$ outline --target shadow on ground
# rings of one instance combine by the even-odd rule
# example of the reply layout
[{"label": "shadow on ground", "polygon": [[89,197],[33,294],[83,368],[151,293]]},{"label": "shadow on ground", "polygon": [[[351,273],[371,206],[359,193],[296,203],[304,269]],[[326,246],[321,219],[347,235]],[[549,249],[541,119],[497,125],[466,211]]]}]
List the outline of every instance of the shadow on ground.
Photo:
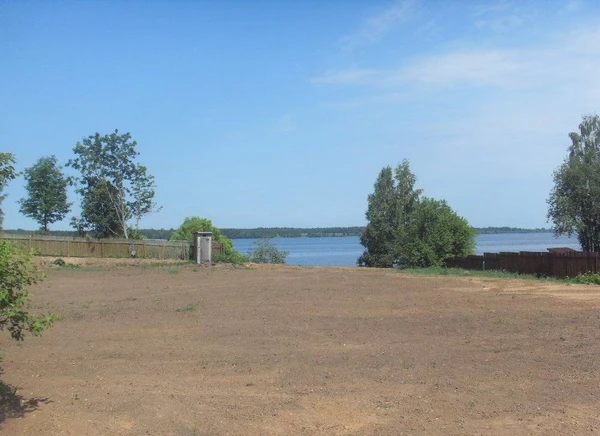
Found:
[{"label": "shadow on ground", "polygon": [[17,394],[17,388],[0,381],[0,424],[4,422],[7,418],[19,418],[30,412],[34,411],[38,408],[40,403],[47,404],[51,401],[47,398],[34,398],[25,400],[21,395]]}]

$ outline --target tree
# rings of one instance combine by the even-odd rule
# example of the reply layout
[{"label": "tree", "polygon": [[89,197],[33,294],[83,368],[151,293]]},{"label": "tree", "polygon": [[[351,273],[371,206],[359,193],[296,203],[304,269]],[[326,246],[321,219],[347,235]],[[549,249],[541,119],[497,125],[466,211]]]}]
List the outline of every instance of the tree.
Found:
[{"label": "tree", "polygon": [[195,232],[212,232],[212,239],[217,242],[223,244],[223,254],[219,259],[218,255],[214,260],[219,261],[235,263],[243,263],[247,259],[234,249],[232,241],[224,235],[222,233],[219,229],[212,224],[211,220],[199,217],[186,217],[182,224],[171,236],[170,241],[191,241]]},{"label": "tree", "polygon": [[280,250],[266,238],[254,242],[253,247],[248,253],[248,258],[250,262],[264,264],[284,264],[289,252]]},{"label": "tree", "polygon": [[368,196],[368,205],[366,216],[368,223],[360,237],[361,244],[365,247],[365,252],[358,258],[358,264],[362,266],[377,267],[392,267],[394,263],[394,253],[396,245],[397,214],[395,190],[391,166],[387,166],[382,169],[374,185],[374,192]]},{"label": "tree", "polygon": [[44,232],[48,232],[48,226],[54,222],[62,220],[70,210],[70,205],[67,201],[67,180],[59,167],[55,156],[41,158],[31,167],[24,171],[24,177],[26,181],[26,189],[29,194],[27,198],[23,198],[18,201],[21,205],[20,212],[38,222]]},{"label": "tree", "polygon": [[92,183],[86,190],[86,195],[82,198],[81,209],[81,214],[79,219],[75,218],[71,219],[71,224],[79,233],[82,236],[89,234],[96,238],[108,238],[121,236],[123,231],[121,218],[112,204],[112,199],[118,195],[116,188],[105,180],[100,180],[96,183]]},{"label": "tree", "polygon": [[415,203],[405,229],[405,235],[397,249],[397,264],[403,267],[419,267],[442,266],[446,260],[456,257],[463,257],[474,253],[475,245],[475,231],[464,218],[457,215],[446,202],[428,198],[422,198]]},{"label": "tree", "polygon": [[445,260],[453,257],[471,254],[474,250],[475,231],[443,201],[419,197],[423,190],[415,189],[416,177],[411,171],[408,161],[404,160],[393,172],[389,166],[382,169],[374,186],[374,192],[368,196],[368,207],[366,215],[368,222],[361,236],[361,243],[366,249],[358,260],[358,265],[374,267],[389,267],[398,266],[402,267],[442,265]]},{"label": "tree", "polygon": [[[6,199],[7,195],[2,193],[6,187],[8,183],[16,178],[18,174],[15,170],[14,165],[16,161],[13,154],[4,152],[0,152],[0,204]],[[0,231],[2,227],[4,215],[4,211],[0,207]]]},{"label": "tree", "polygon": [[572,131],[569,135],[572,142],[568,149],[568,154],[563,163],[553,174],[555,184],[547,201],[549,206],[548,217],[554,224],[554,231],[557,236],[564,234],[571,235],[576,234],[583,250],[594,252],[600,252],[600,117],[596,115],[585,115],[579,127],[579,133]]},{"label": "tree", "polygon": [[416,178],[411,171],[408,160],[403,160],[394,171],[388,166],[382,169],[376,181],[374,188],[374,193],[368,196],[368,208],[366,214],[368,223],[360,237],[361,244],[366,248],[363,254],[358,260],[358,264],[362,266],[379,267],[391,267],[397,264],[398,257],[397,250],[399,245],[405,238],[405,231],[411,215],[412,209],[422,190],[415,189]]},{"label": "tree", "polygon": [[[91,212],[90,207],[102,205],[102,211],[110,210],[118,222],[118,229],[111,224],[108,228],[111,234],[128,238],[128,222],[131,218],[136,220],[136,229],[141,217],[158,209],[154,202],[155,188],[154,177],[147,173],[147,168],[136,161],[139,154],[136,150],[137,142],[131,140],[131,135],[127,133],[120,135],[116,129],[115,132],[104,136],[97,133],[84,139],[76,144],[73,150],[76,157],[68,161],[67,166],[79,171],[81,176],[73,180],[78,186],[77,191],[82,197],[82,211],[87,204],[89,213],[83,213],[79,220],[74,221],[84,227],[106,228],[103,223],[97,221],[102,214],[101,210]],[[100,233],[104,235],[109,235],[105,232]],[[90,200],[90,196],[96,197]]]}]

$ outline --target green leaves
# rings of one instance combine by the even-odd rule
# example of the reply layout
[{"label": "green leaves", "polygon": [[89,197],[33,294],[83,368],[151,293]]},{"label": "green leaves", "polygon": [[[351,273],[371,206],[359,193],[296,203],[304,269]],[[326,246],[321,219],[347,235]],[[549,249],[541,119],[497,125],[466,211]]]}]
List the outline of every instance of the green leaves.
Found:
[{"label": "green leaves", "polygon": [[97,237],[121,236],[128,239],[128,221],[134,219],[137,226],[142,217],[158,209],[154,202],[155,190],[154,177],[147,172],[147,168],[136,161],[139,154],[136,150],[137,142],[132,140],[130,133],[120,134],[116,130],[108,135],[91,135],[76,144],[73,150],[76,157],[68,161],[67,166],[79,171],[80,176],[71,180],[77,187],[77,193],[82,196],[82,213],[80,219],[75,219],[73,223],[76,228],[82,231],[89,230]]},{"label": "green leaves", "polygon": [[284,264],[289,252],[280,250],[267,239],[262,239],[254,242],[253,247],[248,253],[248,258],[250,262],[262,264]]},{"label": "green leaves", "polygon": [[457,256],[464,256],[473,253],[475,246],[474,240],[475,232],[465,219],[460,217],[443,201],[420,197],[422,190],[415,188],[416,178],[410,170],[408,161],[404,160],[393,172],[389,166],[382,169],[374,186],[374,193],[369,195],[366,216],[369,222],[361,236],[361,244],[367,249],[358,260],[360,266],[381,267],[425,267],[442,265],[446,259]]},{"label": "green leaves", "polygon": [[8,330],[12,338],[18,341],[24,340],[25,331],[37,336],[59,318],[54,314],[46,314],[35,316],[28,312],[29,302],[27,288],[40,280],[40,276],[31,261],[31,255],[25,253],[7,240],[0,240],[0,330]]},{"label": "green leaves", "polygon": [[[0,204],[6,198],[6,194],[2,194],[3,190],[10,181],[16,178],[18,174],[15,170],[14,166],[16,162],[14,156],[10,153],[6,153],[2,152],[0,155]],[[0,209],[0,229],[1,231],[4,214],[3,209]]]},{"label": "green leaves", "polygon": [[583,117],[578,132],[571,132],[569,136],[572,143],[568,150],[568,155],[563,163],[554,173],[554,181],[555,185],[547,201],[549,206],[548,217],[554,224],[554,230],[557,235],[564,234],[577,234],[580,243],[584,251],[600,252],[600,117],[596,115],[588,115]]},{"label": "green leaves", "polygon": [[67,180],[59,167],[55,156],[41,158],[31,167],[24,171],[24,176],[29,197],[18,200],[21,205],[20,212],[24,215],[29,217],[37,221],[43,231],[47,233],[49,224],[62,220],[70,210],[70,205],[67,201]]},{"label": "green leaves", "polygon": [[212,224],[211,220],[199,217],[186,217],[182,224],[171,236],[170,241],[189,241],[192,239],[195,232],[212,232],[212,239],[217,242],[223,244],[224,253],[220,256],[215,256],[215,260],[226,262],[229,261],[232,263],[240,263],[246,259],[233,248],[233,242],[228,238],[222,234],[220,230]]}]

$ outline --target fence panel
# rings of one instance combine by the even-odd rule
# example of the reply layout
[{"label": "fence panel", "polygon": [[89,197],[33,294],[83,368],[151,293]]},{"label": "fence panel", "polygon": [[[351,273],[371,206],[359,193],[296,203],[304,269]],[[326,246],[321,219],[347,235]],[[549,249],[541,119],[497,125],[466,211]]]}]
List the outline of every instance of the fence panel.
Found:
[{"label": "fence panel", "polygon": [[486,253],[482,256],[469,256],[462,258],[449,259],[446,263],[446,267],[456,267],[475,270],[483,269],[488,270],[501,270],[514,273],[561,278],[570,277],[575,277],[580,274],[600,272],[600,253],[568,251],[566,252],[512,252]]},{"label": "fence panel", "polygon": [[[15,235],[0,235],[0,239],[10,239],[13,243],[22,247],[27,250],[32,249],[38,254],[44,256],[71,257],[94,257],[129,258],[134,253],[135,257],[153,259],[173,259],[190,260],[192,253],[192,242],[180,241],[112,240],[97,240],[89,239],[34,235],[29,236]],[[213,241],[212,247],[213,257],[223,253],[223,244]]]}]

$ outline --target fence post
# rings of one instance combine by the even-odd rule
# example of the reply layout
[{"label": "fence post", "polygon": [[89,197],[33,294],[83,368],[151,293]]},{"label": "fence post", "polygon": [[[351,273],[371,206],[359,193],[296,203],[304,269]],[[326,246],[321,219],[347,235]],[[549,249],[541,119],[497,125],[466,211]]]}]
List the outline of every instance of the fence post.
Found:
[{"label": "fence post", "polygon": [[71,241],[67,240],[67,257],[70,257],[70,249],[69,251],[70,246],[70,242]]},{"label": "fence post", "polygon": [[104,258],[104,242],[102,241],[100,241],[101,247],[100,253],[100,257]]}]

